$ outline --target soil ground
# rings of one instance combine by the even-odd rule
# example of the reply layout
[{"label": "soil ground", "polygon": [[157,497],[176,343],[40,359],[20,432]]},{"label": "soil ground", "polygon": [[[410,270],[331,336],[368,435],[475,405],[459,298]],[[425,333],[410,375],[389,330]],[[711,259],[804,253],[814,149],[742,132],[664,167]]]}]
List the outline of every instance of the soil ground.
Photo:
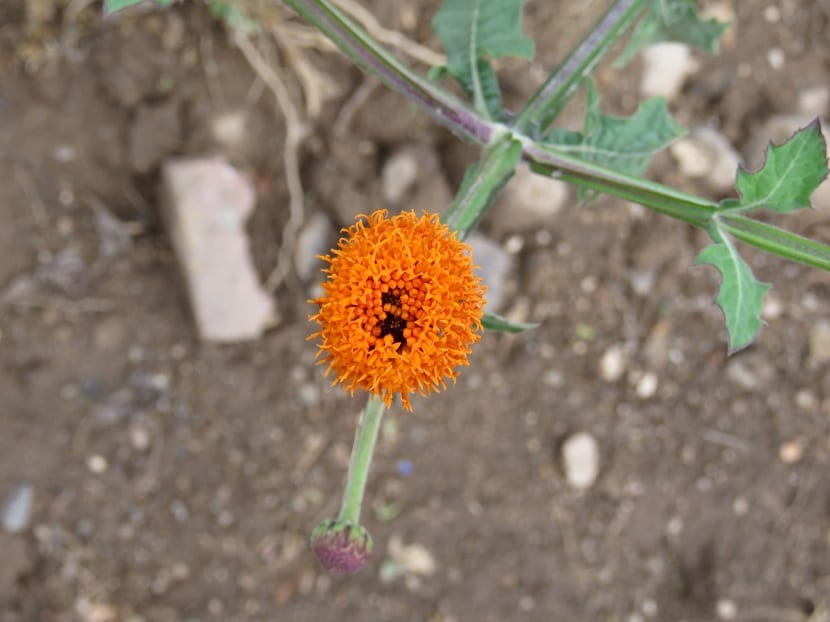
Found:
[{"label": "soil ground", "polygon": [[[270,94],[204,7],[193,5],[102,20],[96,5],[8,0],[0,6],[0,474],[0,504],[21,483],[34,486],[32,522],[20,534],[0,533],[0,622],[98,622],[422,620],[431,622],[533,620],[828,622],[830,613],[830,366],[810,345],[830,306],[830,277],[816,271],[749,252],[758,277],[775,285],[760,342],[727,359],[722,316],[711,303],[717,280],[710,269],[690,267],[706,237],[679,224],[607,199],[586,207],[569,206],[548,222],[522,231],[506,311],[542,324],[523,336],[485,335],[455,387],[416,403],[414,415],[395,408],[388,414],[370,479],[363,522],[375,537],[376,553],[367,570],[349,579],[331,578],[321,571],[306,544],[313,525],[336,512],[360,400],[330,387],[315,364],[305,301],[315,285],[292,276],[276,293],[282,321],[255,343],[222,347],[199,342],[173,252],[156,209],[159,164],[172,155],[224,152],[256,179],[260,203],[251,224],[257,267],[265,278],[275,264],[288,202],[282,159],[284,124]],[[769,117],[795,112],[798,92],[830,82],[830,6],[827,1],[720,2],[737,13],[719,58],[704,58],[672,108],[686,126],[715,122],[733,145],[748,149]],[[309,215],[323,212],[337,225],[381,205],[380,171],[387,155],[411,144],[437,155],[440,183],[454,187],[474,153],[378,86],[342,124],[344,108],[365,78],[335,54],[313,51],[310,60],[341,87],[310,128],[300,159]],[[540,47],[533,67],[511,62],[504,76],[507,101],[517,104],[603,9],[605,2],[529,2],[525,24]],[[576,431],[588,431],[599,442],[601,471],[596,485],[581,493],[566,485],[560,455],[562,441]],[[391,3],[372,1],[382,23],[438,50],[428,25],[437,2]],[[638,63],[621,71],[603,67],[598,76],[607,111],[631,112],[637,103]],[[218,144],[210,125],[227,112],[243,115],[250,137],[232,146]],[[787,218],[790,228],[830,242],[830,214],[818,212]],[[621,379],[608,383],[598,373],[603,353],[617,345],[628,355]],[[652,177],[704,194],[707,190],[681,177],[668,154],[654,164]],[[785,64],[776,70],[767,59],[771,47],[783,52]],[[503,243],[507,236],[485,221],[484,231]],[[642,377],[652,374],[657,390],[642,391]],[[632,283],[646,273],[647,292]]]}]

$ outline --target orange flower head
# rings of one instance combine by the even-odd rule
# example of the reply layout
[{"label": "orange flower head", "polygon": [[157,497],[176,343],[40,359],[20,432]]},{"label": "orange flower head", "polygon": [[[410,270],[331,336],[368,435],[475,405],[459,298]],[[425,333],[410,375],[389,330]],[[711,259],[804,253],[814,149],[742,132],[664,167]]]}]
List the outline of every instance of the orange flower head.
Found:
[{"label": "orange flower head", "polygon": [[395,394],[400,394],[404,408],[411,410],[410,393],[417,392],[422,395],[446,387],[445,378],[456,379],[456,366],[467,365],[471,344],[479,340],[485,288],[474,274],[470,247],[461,241],[433,214],[425,214],[419,218],[412,212],[405,212],[389,218],[387,210],[379,210],[368,216],[360,216],[356,224],[343,230],[345,234],[331,254],[322,258],[330,265],[324,270],[329,276],[323,286],[324,296],[311,302],[319,304],[319,312],[309,318],[319,323],[321,329],[308,338],[322,338],[317,355],[336,377],[332,384],[339,383],[352,394],[358,388],[382,397],[388,407]]}]

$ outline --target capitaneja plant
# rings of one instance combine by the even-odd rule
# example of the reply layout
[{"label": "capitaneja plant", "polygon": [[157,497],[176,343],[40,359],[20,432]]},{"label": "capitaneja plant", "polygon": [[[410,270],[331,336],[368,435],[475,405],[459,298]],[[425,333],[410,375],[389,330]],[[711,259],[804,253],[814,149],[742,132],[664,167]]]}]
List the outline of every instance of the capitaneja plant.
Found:
[{"label": "capitaneja plant", "polygon": [[[696,263],[715,266],[722,278],[716,302],[725,315],[730,353],[751,344],[762,326],[761,302],[770,285],[758,281],[738,252],[736,241],[818,269],[830,270],[830,247],[749,217],[749,213],[760,209],[782,213],[810,207],[809,197],[828,174],[826,146],[817,120],[794,134],[786,143],[768,148],[764,165],[756,172],[737,170],[736,197],[714,202],[642,178],[653,155],[683,134],[661,98],[648,99],[628,118],[602,114],[597,89],[589,75],[623,37],[629,38],[621,59],[630,58],[642,45],[673,40],[713,53],[727,24],[699,17],[694,0],[616,0],[515,115],[504,109],[491,59],[508,56],[532,59],[535,44],[521,33],[522,0],[445,0],[432,23],[446,51],[447,65],[434,68],[429,78],[415,73],[374,40],[328,0],[283,0],[359,65],[461,139],[482,146],[480,161],[470,167],[453,201],[440,216],[378,212],[359,218],[328,257],[327,280],[314,319],[319,325],[319,357],[347,391],[363,390],[370,394],[358,426],[340,515],[315,528],[311,546],[328,571],[345,575],[359,570],[370,556],[372,544],[367,530],[359,524],[360,507],[383,411],[397,394],[408,410],[410,393],[428,394],[456,375],[455,367],[467,363],[467,355],[481,328],[517,332],[531,328],[483,312],[483,289],[473,274],[469,249],[463,242],[522,160],[536,173],[574,183],[584,199],[604,192],[708,231],[712,243],[701,250]],[[556,126],[557,117],[580,88],[587,92],[583,131],[571,131]],[[468,98],[464,101],[440,85],[440,78],[455,78]],[[130,4],[136,0],[108,0],[112,6]]]}]

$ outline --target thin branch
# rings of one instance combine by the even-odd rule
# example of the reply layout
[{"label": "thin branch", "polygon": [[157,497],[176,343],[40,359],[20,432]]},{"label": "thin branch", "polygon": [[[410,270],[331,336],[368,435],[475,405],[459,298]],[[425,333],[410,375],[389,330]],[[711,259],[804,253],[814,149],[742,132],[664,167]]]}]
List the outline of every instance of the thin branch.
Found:
[{"label": "thin branch", "polygon": [[286,132],[284,143],[284,165],[287,185],[289,193],[289,218],[284,227],[276,265],[266,281],[266,288],[270,291],[275,291],[290,272],[291,261],[296,239],[304,218],[304,205],[303,190],[299,170],[298,150],[306,132],[296,108],[282,79],[267,63],[247,36],[240,32],[236,32],[235,42],[251,66],[273,92],[285,120]]}]

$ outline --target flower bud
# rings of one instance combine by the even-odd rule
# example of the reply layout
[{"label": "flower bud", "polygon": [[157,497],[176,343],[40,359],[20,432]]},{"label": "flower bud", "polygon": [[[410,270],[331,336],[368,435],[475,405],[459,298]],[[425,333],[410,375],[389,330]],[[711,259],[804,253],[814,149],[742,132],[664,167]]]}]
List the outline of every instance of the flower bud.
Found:
[{"label": "flower bud", "polygon": [[358,524],[330,519],[321,523],[314,529],[311,539],[311,546],[314,553],[326,570],[332,574],[339,575],[348,575],[358,572],[365,564],[371,555],[373,545],[371,537],[366,529]]}]

